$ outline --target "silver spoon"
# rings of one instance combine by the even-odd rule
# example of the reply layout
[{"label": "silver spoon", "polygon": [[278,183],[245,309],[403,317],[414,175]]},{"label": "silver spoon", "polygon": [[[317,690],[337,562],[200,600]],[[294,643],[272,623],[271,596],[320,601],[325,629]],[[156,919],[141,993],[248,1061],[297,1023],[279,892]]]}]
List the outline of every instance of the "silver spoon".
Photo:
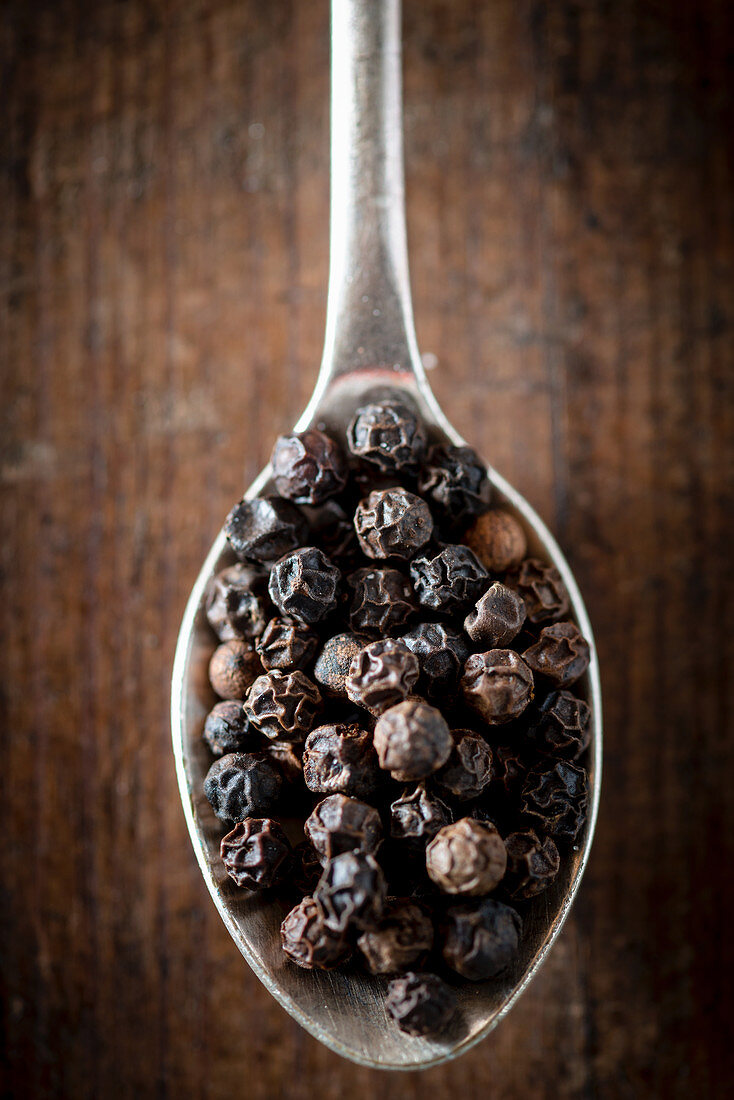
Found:
[{"label": "silver spoon", "polygon": [[[280,948],[278,930],[282,914],[276,904],[238,890],[225,874],[218,856],[221,829],[203,795],[202,785],[210,760],[201,738],[202,724],[212,701],[206,673],[213,640],[203,609],[205,588],[213,574],[233,560],[222,532],[215,540],[191,593],[182,622],[174,664],[172,687],[173,748],[184,811],[199,866],[226,927],[257,976],[292,1017],[333,1051],[364,1065],[392,1069],[420,1069],[454,1058],[482,1039],[506,1014],[538,970],[559,933],[578,888],[587,859],[596,820],[601,774],[602,721],[598,664],[587,614],[572,572],[552,536],[526,501],[489,466],[495,500],[504,502],[524,523],[532,552],[556,565],[570,593],[574,617],[592,649],[591,666],[580,686],[593,707],[593,736],[589,754],[590,806],[587,825],[557,882],[529,906],[521,954],[512,973],[503,981],[457,984],[460,1012],[448,1033],[436,1039],[406,1037],[388,1018],[384,1008],[385,982],[357,972],[306,972],[288,963]],[[406,246],[402,133],[400,0],[332,0],[331,183],[331,252],[325,344],[316,390],[295,429],[316,424],[340,435],[357,407],[383,391],[396,389],[414,401],[434,438],[460,445],[464,442],[440,409],[425,378],[414,331]],[[250,487],[247,497],[259,495],[270,479],[267,467]]]}]

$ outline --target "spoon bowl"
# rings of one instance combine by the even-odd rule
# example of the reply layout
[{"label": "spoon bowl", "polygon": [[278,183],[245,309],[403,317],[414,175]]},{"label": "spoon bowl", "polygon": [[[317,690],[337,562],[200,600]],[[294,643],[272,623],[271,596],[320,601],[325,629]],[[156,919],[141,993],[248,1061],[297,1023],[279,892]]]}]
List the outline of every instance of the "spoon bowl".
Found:
[{"label": "spoon bowl", "polygon": [[[235,560],[222,531],[216,538],[193,588],[183,618],[176,652],[172,685],[172,727],[175,762],[185,816],[199,865],[216,907],[240,951],[265,986],[295,1020],[332,1050],[358,1063],[377,1068],[410,1070],[428,1067],[458,1056],[483,1038],[503,1018],[537,972],[560,931],[582,878],[595,826],[600,789],[602,728],[599,671],[590,624],[575,578],[551,534],[524,498],[488,465],[493,498],[518,516],[527,534],[529,551],[556,566],[569,591],[573,617],[592,648],[589,670],[575,688],[592,706],[592,737],[588,757],[590,794],[588,821],[551,888],[519,906],[525,929],[515,967],[499,980],[476,983],[454,980],[459,1009],[452,1027],[436,1038],[410,1038],[398,1030],[385,1012],[386,979],[372,977],[355,968],[327,972],[302,970],[288,962],[280,947],[279,926],[287,910],[280,902],[239,890],[228,877],[218,856],[222,830],[203,793],[203,782],[211,760],[200,733],[214,700],[206,673],[214,642],[204,609],[205,592],[212,576]],[[343,439],[346,427],[358,406],[396,392],[422,415],[432,442],[466,443],[440,410],[423,372],[413,330],[405,240],[400,113],[400,51],[399,0],[334,0],[332,15],[332,196],[331,263],[324,357],[315,393],[294,430],[317,426]],[[267,490],[271,471],[266,467],[244,495],[250,499]]]}]

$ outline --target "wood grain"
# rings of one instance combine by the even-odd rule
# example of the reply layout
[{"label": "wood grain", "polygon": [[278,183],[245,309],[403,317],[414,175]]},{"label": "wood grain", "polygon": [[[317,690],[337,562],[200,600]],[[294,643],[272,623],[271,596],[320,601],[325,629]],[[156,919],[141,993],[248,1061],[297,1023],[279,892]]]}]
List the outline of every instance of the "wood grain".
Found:
[{"label": "wood grain", "polygon": [[405,5],[405,83],[410,245],[419,343],[438,365],[430,377],[449,416],[552,524],[577,571],[597,633],[604,678],[607,739],[605,790],[595,852],[572,918],[542,974],[500,1030],[458,1063],[421,1075],[386,1075],[349,1066],[316,1044],[273,1003],[243,964],[207,898],[186,838],[169,749],[168,688],[176,631],[190,584],[227,508],[264,462],[275,434],[295,420],[313,386],[323,327],[327,265],[327,4],[247,0],[8,0],[0,15],[4,124],[0,147],[0,264],[2,575],[0,864],[2,869],[3,1094],[16,1097],[314,1098],[570,1098],[725,1097],[731,1087],[732,867],[734,856],[732,661],[734,174],[732,170],[734,15],[726,1],[586,0],[430,0]]}]

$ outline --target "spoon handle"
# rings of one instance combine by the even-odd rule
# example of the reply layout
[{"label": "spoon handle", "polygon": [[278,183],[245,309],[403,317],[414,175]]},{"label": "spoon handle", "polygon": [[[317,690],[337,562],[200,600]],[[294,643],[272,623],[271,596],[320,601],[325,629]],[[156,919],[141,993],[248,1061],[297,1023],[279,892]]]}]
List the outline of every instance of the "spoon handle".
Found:
[{"label": "spoon handle", "polygon": [[323,393],[329,384],[346,375],[388,371],[408,385],[426,386],[415,335],[407,255],[403,162],[400,0],[331,0],[331,195],[330,264],[325,343],[317,391]]}]

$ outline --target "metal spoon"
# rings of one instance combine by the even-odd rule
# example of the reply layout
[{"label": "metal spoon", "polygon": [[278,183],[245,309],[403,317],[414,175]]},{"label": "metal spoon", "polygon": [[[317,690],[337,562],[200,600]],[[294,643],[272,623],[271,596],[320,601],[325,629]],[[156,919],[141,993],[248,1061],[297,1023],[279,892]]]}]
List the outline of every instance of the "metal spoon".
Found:
[{"label": "metal spoon", "polygon": [[[197,859],[213,899],[236,944],[266,988],[299,1023],[333,1051],[367,1066],[396,1069],[424,1068],[455,1057],[483,1038],[506,1014],[538,970],[560,930],[578,888],[588,856],[597,813],[601,770],[602,723],[598,664],[587,614],[572,572],[552,536],[525,500],[491,467],[487,469],[496,500],[502,501],[523,520],[532,552],[556,565],[570,593],[574,617],[592,648],[591,666],[581,686],[593,708],[593,731],[589,767],[591,790],[588,824],[554,886],[529,904],[521,954],[512,973],[501,981],[457,984],[460,1010],[449,1032],[437,1039],[407,1038],[388,1018],[384,1008],[385,982],[360,972],[305,972],[289,963],[280,949],[278,931],[282,913],[276,904],[238,890],[225,874],[218,856],[221,829],[203,795],[202,785],[210,760],[201,738],[204,718],[212,702],[206,671],[213,641],[203,609],[204,591],[212,575],[233,560],[222,533],[216,538],[191,593],[180,630],[172,681],[173,745],[183,807]],[[399,391],[417,405],[433,437],[461,445],[464,441],[442,413],[425,378],[414,331],[406,246],[402,136],[400,0],[332,0],[331,185],[331,255],[324,355],[315,391],[295,430],[316,424],[341,435],[356,408],[387,388]],[[266,468],[249,488],[248,497],[258,495],[269,481]]]}]

